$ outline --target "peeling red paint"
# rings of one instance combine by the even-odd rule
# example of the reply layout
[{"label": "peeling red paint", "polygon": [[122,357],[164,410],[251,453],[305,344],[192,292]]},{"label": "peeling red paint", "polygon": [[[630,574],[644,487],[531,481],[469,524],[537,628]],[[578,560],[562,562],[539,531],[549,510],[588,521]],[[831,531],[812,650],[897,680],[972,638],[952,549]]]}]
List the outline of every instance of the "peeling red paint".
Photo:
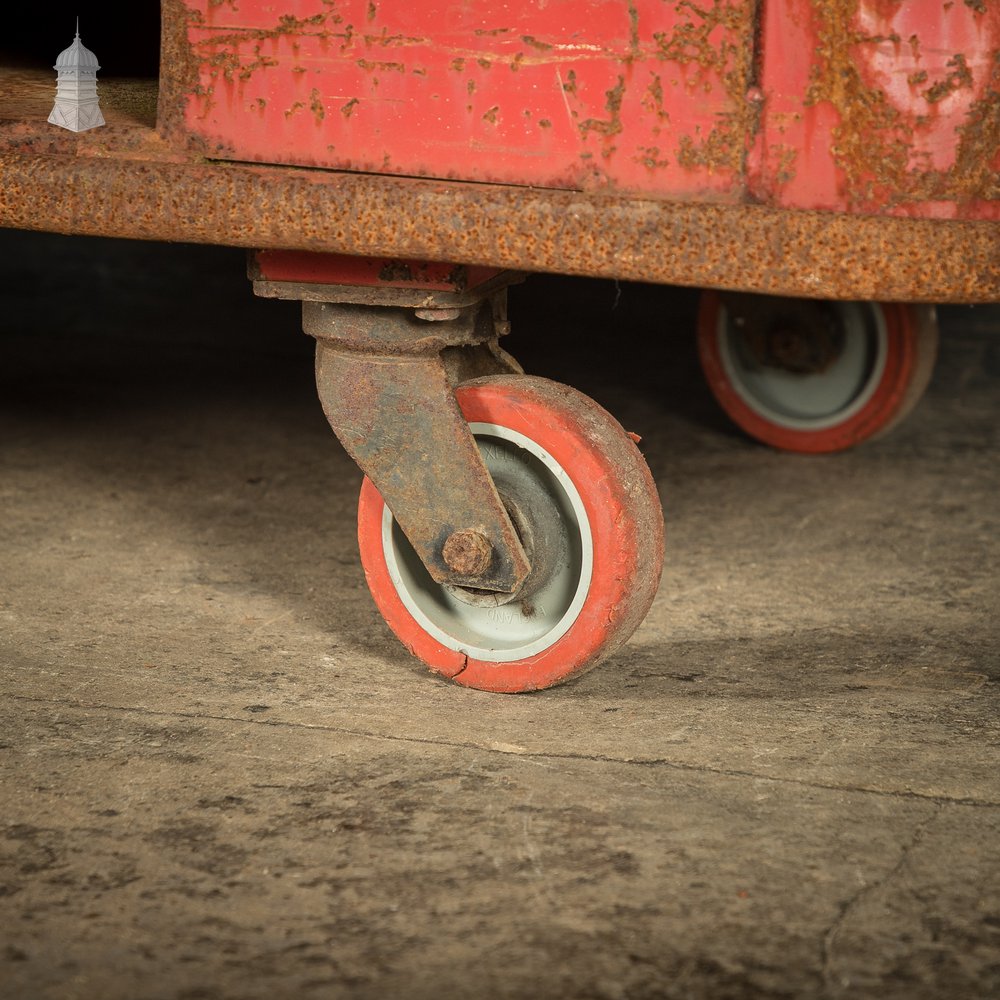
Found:
[{"label": "peeling red paint", "polygon": [[[1000,8],[974,3],[936,5],[854,0],[774,0],[767,5],[764,32],[765,53],[780,43],[791,58],[780,63],[765,58],[763,88],[767,96],[763,134],[755,152],[750,188],[759,199],[796,207],[940,216],[995,217],[1000,189]],[[774,157],[778,149],[797,151],[793,167]]]}]

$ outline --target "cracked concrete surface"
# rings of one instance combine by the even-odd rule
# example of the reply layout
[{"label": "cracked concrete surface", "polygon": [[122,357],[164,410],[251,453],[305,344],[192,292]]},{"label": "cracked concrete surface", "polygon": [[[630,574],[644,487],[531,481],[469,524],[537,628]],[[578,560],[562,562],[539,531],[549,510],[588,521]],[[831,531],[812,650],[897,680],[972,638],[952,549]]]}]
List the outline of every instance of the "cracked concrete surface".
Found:
[{"label": "cracked concrete surface", "polygon": [[1000,398],[1000,309],[943,309],[942,359],[925,402],[898,433],[846,455],[815,459],[775,454],[740,437],[716,410],[695,369],[692,292],[540,278],[515,291],[510,349],[532,370],[587,390],[637,433],[662,492],[668,525],[665,578],[650,616],[624,651],[576,683],[533,696],[502,697],[454,688],[414,664],[376,616],[355,557],[354,522],[359,476],[326,427],[312,388],[311,349],[293,305],[252,299],[238,252],[2,233],[0,356],[0,994],[14,998],[496,997],[691,998],[989,997],[1000,994],[1000,583]]}]

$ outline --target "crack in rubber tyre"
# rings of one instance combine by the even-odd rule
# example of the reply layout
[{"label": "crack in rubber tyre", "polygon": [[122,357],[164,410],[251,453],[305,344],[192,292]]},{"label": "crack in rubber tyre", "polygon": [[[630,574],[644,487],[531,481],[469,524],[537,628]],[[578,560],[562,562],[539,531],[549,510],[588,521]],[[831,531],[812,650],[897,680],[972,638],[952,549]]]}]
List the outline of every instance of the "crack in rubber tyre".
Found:
[{"label": "crack in rubber tyre", "polygon": [[358,529],[361,558],[369,588],[383,618],[408,649],[435,671],[465,686],[496,692],[519,692],[546,688],[588,670],[624,643],[643,620],[656,593],[663,560],[663,517],[656,488],[642,455],[621,426],[597,403],[573,389],[542,378],[502,374],[464,383],[455,395],[499,491],[527,547],[533,550],[531,574],[515,598],[436,585],[422,565],[372,483],[365,477],[359,501]]},{"label": "crack in rubber tyre", "polygon": [[[934,306],[875,302],[827,302],[844,347],[826,370],[803,373],[768,365],[753,356],[719,293],[705,291],[701,297],[697,333],[699,356],[711,392],[732,421],[753,438],[778,449],[803,453],[838,452],[891,431],[913,410],[928,385],[936,360],[939,334]],[[783,300],[773,298],[776,314]]]}]

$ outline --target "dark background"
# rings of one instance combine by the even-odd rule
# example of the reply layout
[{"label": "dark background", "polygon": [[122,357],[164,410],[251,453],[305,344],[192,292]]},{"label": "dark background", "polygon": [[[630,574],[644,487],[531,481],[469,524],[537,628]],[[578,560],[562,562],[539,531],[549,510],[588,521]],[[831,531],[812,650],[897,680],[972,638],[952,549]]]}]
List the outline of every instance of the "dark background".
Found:
[{"label": "dark background", "polygon": [[72,43],[77,15],[80,19],[80,35],[84,45],[97,55],[103,75],[110,77],[157,77],[159,61],[160,8],[157,0],[148,0],[128,5],[68,3],[62,0],[41,4],[6,2],[0,35],[0,61],[7,65],[52,66],[58,54]]}]

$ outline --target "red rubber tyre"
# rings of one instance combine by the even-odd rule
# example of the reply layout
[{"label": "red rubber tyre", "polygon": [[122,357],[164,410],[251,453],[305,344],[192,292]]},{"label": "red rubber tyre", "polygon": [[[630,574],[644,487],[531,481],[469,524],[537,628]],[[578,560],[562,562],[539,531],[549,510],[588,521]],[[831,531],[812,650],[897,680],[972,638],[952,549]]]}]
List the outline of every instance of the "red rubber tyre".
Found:
[{"label": "red rubber tyre", "polygon": [[738,307],[730,309],[720,294],[705,291],[701,299],[698,323],[698,354],[711,391],[728,416],[746,433],[771,447],[802,453],[837,452],[884,434],[904,419],[920,399],[931,377],[937,354],[938,328],[934,306],[868,302],[823,302],[755,296],[742,316]]},{"label": "red rubber tyre", "polygon": [[521,692],[549,687],[591,668],[625,642],[645,617],[656,591],[663,561],[663,518],[655,485],[639,450],[618,423],[596,403],[571,388],[540,378],[505,374],[476,380],[458,387],[456,397],[532,561],[532,571],[515,598],[440,586],[430,578],[370,480],[364,479],[359,502],[359,547],[370,591],[384,619],[407,648],[433,670],[465,686],[496,692]]}]

